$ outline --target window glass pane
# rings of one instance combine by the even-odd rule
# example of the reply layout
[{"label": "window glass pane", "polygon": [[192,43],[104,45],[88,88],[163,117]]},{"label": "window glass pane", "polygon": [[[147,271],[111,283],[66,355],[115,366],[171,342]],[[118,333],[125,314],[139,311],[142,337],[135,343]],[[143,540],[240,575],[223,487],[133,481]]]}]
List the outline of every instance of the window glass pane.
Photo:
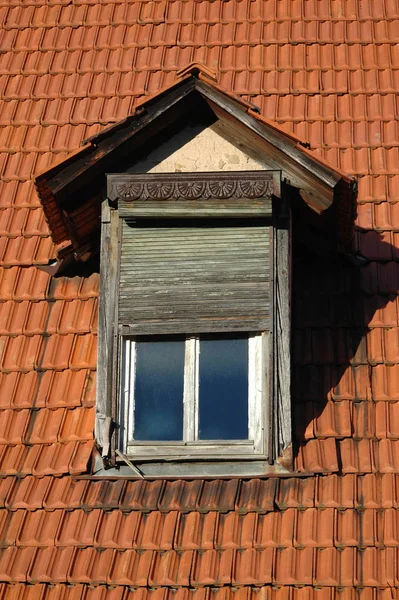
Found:
[{"label": "window glass pane", "polygon": [[178,441],[183,439],[183,401],[185,340],[169,340],[167,341],[140,341],[136,343],[135,411],[135,426],[134,439],[144,441]]},{"label": "window glass pane", "polygon": [[227,338],[223,339],[200,339],[199,377],[199,440],[236,439],[248,439],[248,338]]}]

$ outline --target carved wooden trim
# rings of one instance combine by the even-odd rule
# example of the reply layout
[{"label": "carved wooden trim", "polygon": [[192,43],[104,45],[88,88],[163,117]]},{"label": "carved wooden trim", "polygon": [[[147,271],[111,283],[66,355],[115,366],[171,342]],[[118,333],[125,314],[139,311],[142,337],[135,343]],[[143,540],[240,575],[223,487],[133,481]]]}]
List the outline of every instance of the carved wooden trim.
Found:
[{"label": "carved wooden trim", "polygon": [[280,176],[280,172],[266,171],[243,171],[231,173],[188,173],[128,175],[114,174],[108,176],[108,199],[113,200],[120,199],[127,203],[137,201],[204,200],[213,199],[217,200],[245,198],[249,199],[266,198],[271,199],[272,195],[279,195],[278,183]]}]

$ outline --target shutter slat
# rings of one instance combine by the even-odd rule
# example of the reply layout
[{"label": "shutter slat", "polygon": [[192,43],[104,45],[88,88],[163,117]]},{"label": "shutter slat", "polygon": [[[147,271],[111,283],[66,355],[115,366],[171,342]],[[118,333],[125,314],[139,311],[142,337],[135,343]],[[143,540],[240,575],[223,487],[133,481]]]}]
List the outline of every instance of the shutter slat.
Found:
[{"label": "shutter slat", "polygon": [[178,201],[180,200],[143,201],[127,202],[120,199],[118,203],[119,213],[122,217],[159,218],[165,218],[165,214],[169,218],[200,218],[209,217],[238,218],[254,216],[259,217],[271,216],[271,202],[269,198],[261,199],[245,199],[224,200],[224,201],[216,199],[192,201],[188,200]]}]

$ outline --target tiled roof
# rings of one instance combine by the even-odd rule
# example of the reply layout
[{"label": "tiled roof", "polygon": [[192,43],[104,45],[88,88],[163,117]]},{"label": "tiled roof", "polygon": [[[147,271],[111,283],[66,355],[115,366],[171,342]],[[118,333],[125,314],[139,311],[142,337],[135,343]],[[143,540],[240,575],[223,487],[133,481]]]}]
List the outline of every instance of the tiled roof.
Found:
[{"label": "tiled roof", "polygon": [[[399,0],[277,0],[189,1],[0,0],[0,300],[0,550],[0,597],[5,600],[104,600],[258,600],[390,600],[397,597],[399,532],[399,341],[397,292],[399,284]],[[308,142],[314,154],[347,173],[358,176],[359,189],[356,245],[370,263],[358,269],[314,264],[297,267],[301,283],[295,293],[293,400],[295,409],[296,470],[315,476],[247,480],[163,481],[88,480],[73,477],[86,474],[93,445],[98,275],[53,279],[41,269],[56,253],[31,179],[81,146],[82,141],[128,115],[144,98],[175,82],[177,71],[196,61],[216,72],[219,85],[260,107],[261,115]]]}]

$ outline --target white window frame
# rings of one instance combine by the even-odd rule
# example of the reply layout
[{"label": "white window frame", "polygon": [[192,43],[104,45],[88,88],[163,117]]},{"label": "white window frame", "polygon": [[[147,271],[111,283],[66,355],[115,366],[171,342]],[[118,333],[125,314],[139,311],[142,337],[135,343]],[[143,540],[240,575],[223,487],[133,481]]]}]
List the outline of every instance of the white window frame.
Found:
[{"label": "white window frame", "polygon": [[[121,360],[120,379],[120,412],[122,425],[120,441],[126,455],[135,459],[152,460],[156,457],[176,459],[181,458],[197,458],[203,456],[207,458],[264,458],[268,445],[267,410],[266,401],[269,382],[267,365],[268,361],[269,332],[247,333],[248,343],[248,440],[198,440],[199,414],[198,398],[199,384],[199,363],[200,335],[185,335],[184,391],[183,404],[183,442],[137,441],[128,433],[134,432],[134,398],[136,359],[136,338],[121,336],[120,343]],[[154,336],[154,339],[161,339],[161,336]]]}]

